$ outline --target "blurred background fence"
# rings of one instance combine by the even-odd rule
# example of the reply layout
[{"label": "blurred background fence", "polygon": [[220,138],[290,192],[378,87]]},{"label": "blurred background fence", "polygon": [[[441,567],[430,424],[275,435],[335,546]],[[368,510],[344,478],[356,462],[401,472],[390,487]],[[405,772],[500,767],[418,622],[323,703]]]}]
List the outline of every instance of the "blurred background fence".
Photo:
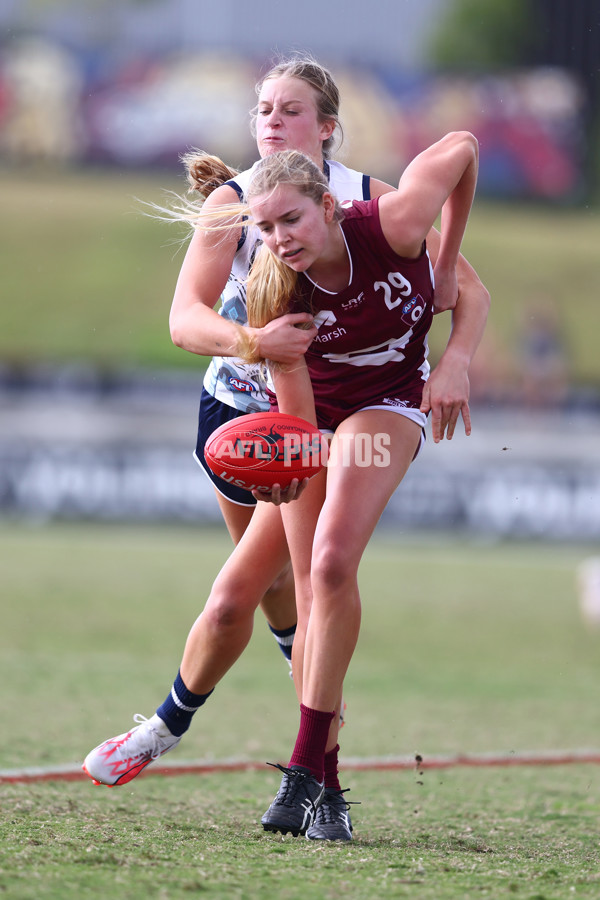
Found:
[{"label": "blurred background fence", "polygon": [[[196,145],[242,169],[256,158],[247,115],[255,101],[254,84],[277,55],[306,49],[331,68],[341,89],[345,139],[337,156],[347,164],[393,182],[413,155],[450,129],[470,129],[482,145],[479,192],[464,250],[493,294],[489,331],[472,369],[475,436],[441,448],[429,447],[388,508],[382,524],[411,530],[460,529],[481,535],[600,539],[600,411],[598,158],[600,11],[591,0],[379,0],[368,9],[354,0],[304,1],[302,8],[262,1],[221,0],[218,5],[188,0],[0,0],[0,183],[3,211],[0,249],[4,285],[0,325],[0,513],[45,521],[56,517],[200,522],[220,520],[212,492],[191,458],[203,361],[170,346],[166,316],[182,255],[177,236],[142,214],[133,197],[156,201],[163,188],[184,191],[179,154]],[[442,339],[432,336],[434,362]]]}]

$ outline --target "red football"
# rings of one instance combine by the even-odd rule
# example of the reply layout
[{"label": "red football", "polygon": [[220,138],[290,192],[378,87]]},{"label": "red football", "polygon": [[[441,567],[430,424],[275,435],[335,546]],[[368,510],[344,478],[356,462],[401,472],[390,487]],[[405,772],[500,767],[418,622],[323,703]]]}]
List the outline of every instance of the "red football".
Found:
[{"label": "red football", "polygon": [[267,412],[242,415],[222,425],[213,432],[205,444],[205,457],[207,465],[219,477],[243,489],[250,491],[261,488],[268,490],[276,483],[286,488],[294,478],[303,479],[315,475],[323,466],[326,459],[326,443],[318,428],[301,418],[277,412]]}]

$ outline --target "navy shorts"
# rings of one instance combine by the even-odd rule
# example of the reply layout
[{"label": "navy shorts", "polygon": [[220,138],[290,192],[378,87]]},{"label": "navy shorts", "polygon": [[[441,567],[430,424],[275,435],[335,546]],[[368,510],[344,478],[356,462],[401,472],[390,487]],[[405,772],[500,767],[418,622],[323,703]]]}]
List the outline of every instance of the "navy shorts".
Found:
[{"label": "navy shorts", "polygon": [[240,506],[254,507],[257,502],[250,492],[229,483],[220,478],[209,469],[205,460],[204,449],[206,442],[215,429],[225,423],[245,414],[244,412],[228,405],[210,395],[203,386],[200,403],[197,443],[194,457],[201,466],[219,493],[232,502]]}]

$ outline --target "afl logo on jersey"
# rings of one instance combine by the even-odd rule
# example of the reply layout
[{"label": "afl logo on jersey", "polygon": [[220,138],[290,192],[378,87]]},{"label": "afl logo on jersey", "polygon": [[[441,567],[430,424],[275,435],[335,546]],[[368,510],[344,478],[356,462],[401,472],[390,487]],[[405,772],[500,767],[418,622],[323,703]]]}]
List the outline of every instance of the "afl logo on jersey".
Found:
[{"label": "afl logo on jersey", "polygon": [[238,391],[250,393],[255,389],[255,386],[251,383],[247,381],[240,379],[236,377],[229,377],[228,380],[229,385]]},{"label": "afl logo on jersey", "polygon": [[419,321],[425,310],[425,302],[420,294],[417,295],[404,303],[401,308],[401,318],[403,323],[411,327]]}]

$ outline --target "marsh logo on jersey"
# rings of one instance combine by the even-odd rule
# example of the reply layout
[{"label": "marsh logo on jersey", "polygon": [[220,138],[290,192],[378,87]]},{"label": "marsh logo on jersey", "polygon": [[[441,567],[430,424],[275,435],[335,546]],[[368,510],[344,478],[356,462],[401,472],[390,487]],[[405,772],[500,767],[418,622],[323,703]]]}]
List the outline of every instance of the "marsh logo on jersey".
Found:
[{"label": "marsh logo on jersey", "polygon": [[401,310],[401,319],[403,323],[410,327],[416,324],[420,319],[425,311],[426,303],[420,294],[417,295],[404,303],[403,304]]},{"label": "marsh logo on jersey", "polygon": [[313,322],[317,329],[321,328],[322,325],[330,326],[334,325],[337,320],[335,314],[330,310],[320,310],[314,317]]}]

